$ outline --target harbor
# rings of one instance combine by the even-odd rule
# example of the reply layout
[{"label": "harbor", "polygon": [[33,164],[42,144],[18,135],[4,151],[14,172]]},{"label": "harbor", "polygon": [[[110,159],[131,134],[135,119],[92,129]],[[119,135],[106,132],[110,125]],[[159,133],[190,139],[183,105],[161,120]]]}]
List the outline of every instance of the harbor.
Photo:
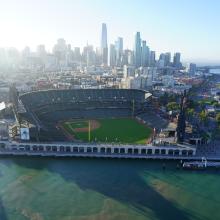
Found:
[{"label": "harbor", "polygon": [[[168,220],[173,219],[190,220],[195,218],[190,216],[198,216],[203,220],[208,220],[219,219],[220,214],[218,210],[219,202],[219,188],[220,180],[219,175],[220,171],[210,170],[204,171],[176,169],[176,165],[179,161],[170,160],[120,159],[109,159],[95,158],[91,159],[83,158],[58,157],[9,156],[0,158],[0,174],[1,172],[0,184],[1,188],[0,195],[2,207],[0,213],[0,220],[50,219],[56,220],[65,219],[126,219],[130,220],[134,219],[143,220],[149,219],[156,220]],[[165,162],[165,169],[162,168]]]}]

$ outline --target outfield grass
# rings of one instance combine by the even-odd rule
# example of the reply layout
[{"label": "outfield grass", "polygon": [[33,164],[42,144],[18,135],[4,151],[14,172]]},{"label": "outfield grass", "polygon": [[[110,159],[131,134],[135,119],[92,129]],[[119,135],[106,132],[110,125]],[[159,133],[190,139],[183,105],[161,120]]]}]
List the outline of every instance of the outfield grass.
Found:
[{"label": "outfield grass", "polygon": [[[90,140],[92,141],[103,142],[115,142],[128,143],[145,144],[147,140],[151,135],[152,131],[152,129],[138,122],[134,119],[128,118],[123,118],[119,119],[100,119],[96,120],[100,123],[100,127],[96,129],[91,131],[90,136],[91,136]],[[74,128],[78,128],[88,126],[88,120],[81,120],[83,121],[71,122],[65,122],[63,126],[69,134],[73,135],[74,137],[75,138],[84,141],[88,142],[88,132],[74,132]]]}]

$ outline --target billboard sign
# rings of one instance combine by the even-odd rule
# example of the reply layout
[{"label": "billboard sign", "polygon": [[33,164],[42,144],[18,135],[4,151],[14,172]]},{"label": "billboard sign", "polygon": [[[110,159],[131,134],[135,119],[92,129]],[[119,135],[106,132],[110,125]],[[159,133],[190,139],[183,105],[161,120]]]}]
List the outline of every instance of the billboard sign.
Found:
[{"label": "billboard sign", "polygon": [[30,140],[29,128],[20,128],[21,141],[22,140]]}]

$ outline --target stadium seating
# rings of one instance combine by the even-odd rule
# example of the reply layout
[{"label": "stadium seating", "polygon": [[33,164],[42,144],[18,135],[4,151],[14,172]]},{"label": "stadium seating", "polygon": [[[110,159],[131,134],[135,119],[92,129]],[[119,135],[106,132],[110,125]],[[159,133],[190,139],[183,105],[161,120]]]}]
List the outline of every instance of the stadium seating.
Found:
[{"label": "stadium seating", "polygon": [[48,105],[60,104],[69,103],[73,105],[77,103],[95,103],[110,102],[113,104],[131,102],[135,101],[137,103],[143,103],[145,100],[145,91],[141,90],[127,89],[80,89],[78,90],[49,90],[32,92],[21,95],[20,98],[24,106],[28,106],[32,109],[37,108]]}]

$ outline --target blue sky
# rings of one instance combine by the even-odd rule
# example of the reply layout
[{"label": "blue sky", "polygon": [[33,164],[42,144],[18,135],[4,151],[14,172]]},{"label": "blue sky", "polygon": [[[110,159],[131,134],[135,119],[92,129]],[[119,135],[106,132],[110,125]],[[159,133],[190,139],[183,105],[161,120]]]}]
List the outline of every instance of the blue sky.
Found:
[{"label": "blue sky", "polygon": [[184,60],[190,60],[198,62],[220,62],[220,0],[119,0],[34,0],[0,0],[0,26],[1,30],[0,39],[0,47],[5,47],[14,46],[21,49],[28,44],[34,50],[37,44],[45,44],[47,49],[50,51],[57,38],[62,37],[73,46],[78,46],[82,47],[87,41],[95,46],[99,46],[100,42],[101,22],[107,23],[108,33],[108,43],[113,42],[119,36],[123,37],[125,47],[129,48],[133,48],[134,34],[135,31],[140,31],[142,39],[145,39],[152,50],[156,50],[157,54],[168,51],[174,52],[181,51]]}]

